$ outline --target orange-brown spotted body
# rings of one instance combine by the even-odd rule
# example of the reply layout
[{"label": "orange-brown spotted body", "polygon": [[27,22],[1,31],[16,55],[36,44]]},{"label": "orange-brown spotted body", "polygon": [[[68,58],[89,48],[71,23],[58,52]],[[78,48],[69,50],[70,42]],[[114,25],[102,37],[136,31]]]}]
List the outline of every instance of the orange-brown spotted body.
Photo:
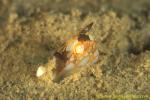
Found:
[{"label": "orange-brown spotted body", "polygon": [[86,34],[91,28],[93,24],[94,23],[92,23],[88,25],[83,29],[75,36],[74,36],[70,39],[69,39],[61,50],[55,53],[56,61],[57,66],[56,64],[55,77],[55,79],[60,78],[65,76],[65,74],[77,68],[79,68],[83,66],[90,65],[96,63],[98,61],[99,53],[97,49],[96,48],[96,41],[95,41],[87,34]]}]

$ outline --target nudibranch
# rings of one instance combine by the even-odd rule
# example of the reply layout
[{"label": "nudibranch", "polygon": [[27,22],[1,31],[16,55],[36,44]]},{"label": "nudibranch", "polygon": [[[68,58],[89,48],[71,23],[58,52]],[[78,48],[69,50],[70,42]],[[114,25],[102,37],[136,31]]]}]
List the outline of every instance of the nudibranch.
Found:
[{"label": "nudibranch", "polygon": [[67,73],[71,72],[76,69],[82,67],[89,65],[91,65],[97,62],[99,57],[99,53],[96,47],[96,42],[93,38],[90,32],[89,32],[91,29],[93,25],[93,23],[91,23],[79,31],[79,33],[74,36],[67,41],[66,42],[62,47],[62,48],[57,51],[54,55],[56,59],[56,68],[54,72],[54,79],[57,79],[55,80],[65,77]]}]

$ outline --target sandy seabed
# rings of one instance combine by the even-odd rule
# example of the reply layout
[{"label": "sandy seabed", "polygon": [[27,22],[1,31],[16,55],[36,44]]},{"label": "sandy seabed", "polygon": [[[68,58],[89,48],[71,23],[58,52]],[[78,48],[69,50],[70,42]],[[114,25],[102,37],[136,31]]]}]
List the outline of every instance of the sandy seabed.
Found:
[{"label": "sandy seabed", "polygon": [[[1,0],[0,3],[0,100],[42,100],[46,99],[67,100],[84,100],[105,99],[110,100],[110,96],[114,95],[115,99],[122,98],[121,95],[126,96],[126,99],[141,100],[142,99],[148,100],[150,95],[150,0],[82,0],[45,0],[41,1],[35,0]],[[100,58],[97,64],[90,66],[85,66],[73,75],[68,76],[58,83],[54,82],[51,78],[52,70],[55,66],[55,62],[53,59],[54,52],[71,36],[77,33],[80,29],[91,22],[95,22],[91,31],[96,39],[98,49],[100,54]],[[37,78],[35,75],[36,70],[41,65],[49,68],[49,73],[41,78]]]}]

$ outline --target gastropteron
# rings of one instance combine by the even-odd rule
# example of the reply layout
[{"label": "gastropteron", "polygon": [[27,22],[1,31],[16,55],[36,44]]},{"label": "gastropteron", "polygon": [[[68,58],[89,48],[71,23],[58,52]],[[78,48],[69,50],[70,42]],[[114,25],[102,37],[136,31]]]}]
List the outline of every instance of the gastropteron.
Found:
[{"label": "gastropteron", "polygon": [[[69,40],[65,42],[63,46],[58,49],[55,53],[54,56],[56,60],[56,64],[55,68],[53,72],[54,72],[54,80],[56,80],[56,81],[61,79],[68,75],[69,75],[77,70],[79,70],[79,68],[89,65],[91,65],[97,62],[99,57],[99,53],[96,47],[96,42],[92,36],[92,33],[90,31],[93,25],[93,22],[92,22],[80,30],[76,35],[72,36]],[[43,72],[43,73],[38,76],[40,76],[45,73]],[[44,69],[42,70],[45,71]],[[40,69],[42,69],[41,67]],[[38,71],[37,72],[38,74]]]}]

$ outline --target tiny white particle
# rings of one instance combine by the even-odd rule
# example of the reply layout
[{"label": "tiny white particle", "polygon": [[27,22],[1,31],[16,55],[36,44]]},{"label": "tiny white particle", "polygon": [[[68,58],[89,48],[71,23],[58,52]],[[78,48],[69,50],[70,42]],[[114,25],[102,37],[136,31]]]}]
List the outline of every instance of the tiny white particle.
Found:
[{"label": "tiny white particle", "polygon": [[46,71],[46,68],[42,66],[41,66],[37,69],[36,76],[38,77],[42,76]]}]

